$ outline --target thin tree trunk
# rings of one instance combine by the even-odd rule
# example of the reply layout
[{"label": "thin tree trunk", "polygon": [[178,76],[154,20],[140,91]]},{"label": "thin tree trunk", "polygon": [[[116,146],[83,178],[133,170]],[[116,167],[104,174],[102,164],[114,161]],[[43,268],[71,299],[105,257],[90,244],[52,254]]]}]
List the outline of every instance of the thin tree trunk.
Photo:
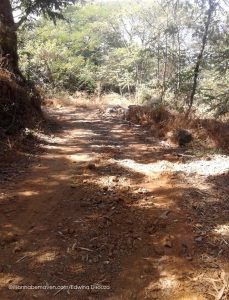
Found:
[{"label": "thin tree trunk", "polygon": [[130,86],[129,81],[127,85],[128,89],[128,93],[130,96]]},{"label": "thin tree trunk", "polygon": [[157,50],[157,84],[159,88],[160,85],[160,50],[159,45],[159,41],[158,39]]},{"label": "thin tree trunk", "polygon": [[17,49],[17,36],[16,27],[13,16],[10,0],[0,0],[0,66],[5,69],[6,69],[15,75],[19,80],[24,79],[19,69],[18,62],[19,61]]},{"label": "thin tree trunk", "polygon": [[99,102],[101,100],[102,88],[102,81],[98,81],[97,84],[97,98]]},{"label": "thin tree trunk", "polygon": [[122,91],[122,89],[120,85],[119,88],[119,92],[121,96],[123,96]]},{"label": "thin tree trunk", "polygon": [[165,94],[167,88],[166,79],[167,71],[168,55],[168,36],[166,32],[165,37],[165,56],[163,76],[163,84],[161,96],[161,103],[163,102]]},{"label": "thin tree trunk", "polygon": [[177,16],[177,12],[180,6],[180,4],[179,0],[176,0],[173,7],[173,14],[174,20],[177,20],[176,24],[177,30],[177,38],[175,44],[177,41],[177,45],[176,49],[178,53],[178,59],[176,59],[176,68],[177,72],[176,81],[176,92],[180,92],[181,80],[181,49],[180,32],[180,26],[179,17]]},{"label": "thin tree trunk", "polygon": [[47,60],[45,60],[45,64],[47,71],[47,76],[50,83],[53,89],[55,86],[54,82],[55,82],[53,77],[52,72],[50,68],[49,64]]},{"label": "thin tree trunk", "polygon": [[204,50],[207,43],[207,39],[212,16],[215,6],[214,0],[208,0],[209,7],[207,15],[207,20],[206,20],[204,32],[202,40],[201,48],[197,58],[196,64],[194,70],[193,80],[193,84],[191,94],[189,100],[189,106],[187,111],[186,116],[188,116],[190,112],[193,105],[194,99],[194,95],[195,97],[197,87],[199,74],[200,72],[200,68],[202,61]]},{"label": "thin tree trunk", "polygon": [[181,49],[180,36],[180,32],[178,28],[177,40],[178,44],[178,69],[177,84],[177,89],[178,93],[180,91],[181,77]]}]

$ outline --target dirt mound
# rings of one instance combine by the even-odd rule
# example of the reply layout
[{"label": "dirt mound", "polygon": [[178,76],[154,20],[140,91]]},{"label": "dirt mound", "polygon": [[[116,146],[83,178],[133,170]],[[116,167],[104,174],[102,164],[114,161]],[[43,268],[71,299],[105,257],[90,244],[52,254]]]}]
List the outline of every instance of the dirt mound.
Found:
[{"label": "dirt mound", "polygon": [[200,139],[207,142],[208,145],[213,148],[221,148],[225,150],[229,151],[229,122],[227,121],[223,122],[212,119],[196,119],[192,121],[191,125]]},{"label": "dirt mound", "polygon": [[27,127],[31,127],[34,123],[35,119],[41,116],[41,111],[40,107],[41,103],[41,99],[39,94],[34,87],[27,85],[24,87],[17,83],[12,74],[4,70],[0,70],[0,91],[1,89],[0,98],[0,127],[1,131],[5,134],[12,134],[17,132],[21,129]]},{"label": "dirt mound", "polygon": [[[136,124],[148,126],[150,134],[156,137],[168,139],[166,140],[171,141],[171,131],[173,134],[173,136],[177,136],[177,131],[182,131],[188,132],[193,138],[195,146],[200,146],[204,148],[220,148],[224,150],[224,151],[228,151],[229,147],[229,125],[228,121],[219,121],[212,119],[206,119],[190,118],[188,119],[183,115],[168,111],[165,107],[161,107],[156,109],[150,106],[130,105],[126,114],[126,120]],[[179,139],[176,139],[175,144],[180,145]]]},{"label": "dirt mound", "polygon": [[130,121],[130,122],[142,125],[152,125],[156,123],[156,124],[163,123],[167,121],[173,117],[172,114],[162,107],[155,109],[149,106],[130,105],[126,113],[126,120]]},{"label": "dirt mound", "polygon": [[166,136],[172,143],[177,144],[182,147],[183,146],[184,146],[191,142],[193,138],[191,133],[188,131],[183,129],[179,129],[179,128],[174,131],[172,131],[168,132]]}]

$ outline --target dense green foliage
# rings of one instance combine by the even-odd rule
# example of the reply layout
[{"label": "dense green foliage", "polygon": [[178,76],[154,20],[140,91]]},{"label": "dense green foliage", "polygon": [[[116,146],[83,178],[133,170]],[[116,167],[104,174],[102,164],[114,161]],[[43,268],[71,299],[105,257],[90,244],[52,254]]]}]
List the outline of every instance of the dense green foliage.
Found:
[{"label": "dense green foliage", "polygon": [[58,19],[63,19],[62,10],[63,9],[68,5],[80,1],[74,0],[10,0],[11,6],[17,17],[17,20],[16,25],[19,26],[28,20],[32,20],[34,16],[38,16],[42,14],[44,16],[47,18],[54,20],[54,22]]},{"label": "dense green foliage", "polygon": [[[71,92],[78,90],[84,90],[88,92],[113,91],[123,94],[133,94],[143,101],[165,102],[169,105],[181,109],[187,101],[193,86],[193,74],[196,62],[202,45],[210,1],[172,1],[163,0],[159,1],[123,1],[105,2],[67,8],[64,14],[65,20],[58,21],[56,27],[52,22],[42,19],[30,24],[31,28],[25,27],[20,34],[20,66],[28,80],[33,80],[43,85],[48,89],[65,89]],[[223,1],[218,3],[212,1],[214,8],[211,17],[199,73],[197,92],[195,96],[195,104],[206,110],[213,108],[215,113],[222,114],[228,111],[229,101],[229,75],[228,71],[229,53],[229,21],[228,10]]]}]

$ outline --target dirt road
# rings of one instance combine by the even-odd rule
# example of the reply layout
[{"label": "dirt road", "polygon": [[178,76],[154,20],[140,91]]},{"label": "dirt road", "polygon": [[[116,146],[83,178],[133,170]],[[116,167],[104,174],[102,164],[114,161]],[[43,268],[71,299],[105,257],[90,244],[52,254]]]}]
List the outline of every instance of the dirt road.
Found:
[{"label": "dirt road", "polygon": [[[115,117],[103,114],[99,110],[80,108],[60,108],[47,111],[53,121],[51,136],[41,135],[43,152],[36,154],[36,159],[24,170],[20,163],[14,162],[10,175],[7,170],[1,174],[0,209],[0,299],[168,299],[228,299],[228,251],[229,239],[228,172],[222,168],[209,176],[196,172],[187,171],[194,158],[190,152],[169,147],[164,143],[153,139],[141,128],[127,123]],[[202,170],[210,164],[214,163],[214,158],[208,157],[202,161]],[[18,288],[13,290],[15,285],[30,287],[26,289]],[[43,286],[37,289],[30,286]],[[179,170],[176,166],[183,166]]]}]

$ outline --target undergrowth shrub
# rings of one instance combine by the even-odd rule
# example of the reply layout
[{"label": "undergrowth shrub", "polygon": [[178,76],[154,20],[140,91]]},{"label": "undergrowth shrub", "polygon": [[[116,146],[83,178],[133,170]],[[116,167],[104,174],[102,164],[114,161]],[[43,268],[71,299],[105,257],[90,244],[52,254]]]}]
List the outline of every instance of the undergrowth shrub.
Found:
[{"label": "undergrowth shrub", "polygon": [[41,115],[41,111],[40,107],[41,103],[41,98],[38,91],[34,87],[27,85],[25,87],[18,84],[14,78],[12,74],[4,70],[0,70],[0,128],[5,134],[9,134],[14,133],[25,127],[33,127],[35,119],[38,119]]}]

